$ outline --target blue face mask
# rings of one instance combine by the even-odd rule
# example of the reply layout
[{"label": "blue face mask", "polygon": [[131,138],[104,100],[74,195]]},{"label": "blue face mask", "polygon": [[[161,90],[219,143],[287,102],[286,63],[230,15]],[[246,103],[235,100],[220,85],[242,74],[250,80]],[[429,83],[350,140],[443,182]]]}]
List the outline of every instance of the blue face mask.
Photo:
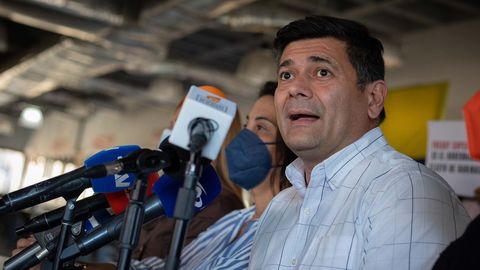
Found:
[{"label": "blue face mask", "polygon": [[225,149],[230,180],[243,188],[249,190],[260,184],[268,174],[272,166],[272,158],[265,144],[276,144],[276,142],[270,143],[265,143],[253,132],[247,129],[242,129]]}]

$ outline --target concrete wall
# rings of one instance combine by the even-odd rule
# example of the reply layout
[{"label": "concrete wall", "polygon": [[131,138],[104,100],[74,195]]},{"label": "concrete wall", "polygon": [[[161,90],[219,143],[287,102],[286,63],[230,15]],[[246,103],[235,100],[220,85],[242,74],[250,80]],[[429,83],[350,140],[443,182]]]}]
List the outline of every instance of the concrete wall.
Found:
[{"label": "concrete wall", "polygon": [[449,26],[441,29],[437,29],[421,32],[406,36],[402,40],[402,53],[403,65],[399,68],[392,70],[387,70],[386,78],[389,88],[409,86],[420,84],[426,84],[447,81],[449,84],[449,90],[445,106],[445,119],[462,119],[462,108],[465,102],[478,90],[480,90],[480,20],[477,20]]}]

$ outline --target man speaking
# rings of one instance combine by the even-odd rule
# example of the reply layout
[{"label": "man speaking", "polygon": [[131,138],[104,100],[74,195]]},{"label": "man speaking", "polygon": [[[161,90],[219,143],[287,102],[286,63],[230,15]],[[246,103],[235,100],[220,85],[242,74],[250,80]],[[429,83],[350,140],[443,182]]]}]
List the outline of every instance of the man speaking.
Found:
[{"label": "man speaking", "polygon": [[469,219],[453,191],[443,179],[432,171],[390,147],[378,126],[385,116],[383,106],[387,91],[384,75],[383,48],[381,42],[371,36],[365,27],[353,21],[323,16],[317,16],[295,21],[279,30],[273,45],[278,55],[278,87],[275,94],[275,106],[280,132],[286,144],[299,157],[287,167],[286,175],[293,186],[283,191],[274,198],[260,221],[260,226],[255,237],[249,268],[257,269],[430,269],[438,255],[449,243],[462,233]]}]

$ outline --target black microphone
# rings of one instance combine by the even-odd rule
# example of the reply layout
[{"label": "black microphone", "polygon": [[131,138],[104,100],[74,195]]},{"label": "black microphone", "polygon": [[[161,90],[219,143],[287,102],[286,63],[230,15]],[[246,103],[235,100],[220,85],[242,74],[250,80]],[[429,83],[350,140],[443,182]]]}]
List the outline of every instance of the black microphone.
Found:
[{"label": "black microphone", "polygon": [[[152,188],[155,195],[150,197],[145,204],[144,223],[146,223],[157,217],[164,215],[171,217],[174,215],[175,205],[181,183],[168,175],[164,174],[159,179]],[[106,244],[118,238],[120,234],[122,225],[124,220],[123,214],[116,217],[107,224],[99,227],[90,233],[76,240],[75,243],[63,250],[61,257],[62,261],[68,260],[81,255],[85,255]],[[221,186],[220,181],[214,169],[210,164],[205,170],[198,183],[198,187],[201,192],[197,193],[196,201],[194,211],[197,212],[202,210],[214,200],[221,191]]]},{"label": "black microphone", "polygon": [[38,264],[45,258],[54,250],[56,245],[56,241],[51,241],[44,247],[37,241],[20,252],[10,259],[6,260],[4,264],[4,270],[14,270],[27,269]]},{"label": "black microphone", "polygon": [[[20,270],[27,269],[31,267],[36,265],[46,258],[54,254],[57,247],[57,244],[60,231],[58,228],[51,228],[51,229],[34,234],[34,236],[37,241],[10,258],[4,263],[4,270]],[[72,228],[72,235],[79,235],[82,229],[83,222],[76,222]]]},{"label": "black microphone", "polygon": [[[191,120],[188,127],[190,138],[189,147],[191,152],[200,152],[210,139],[215,130],[218,128],[218,123],[217,123],[210,119],[199,117]],[[216,125],[217,127],[213,126]]]},{"label": "black microphone", "polygon": [[[95,178],[102,177],[103,171],[83,166],[75,170],[24,188],[14,192],[4,195],[0,201],[0,215],[23,209],[35,205],[60,197],[67,198],[77,196],[85,189],[95,184]],[[127,153],[131,153],[135,149],[141,148],[137,146],[135,147],[119,147],[115,149],[110,149],[98,152],[85,161],[94,160],[93,164],[99,164],[97,162],[116,160],[119,156],[123,156]],[[108,185],[115,187],[115,183]],[[111,182],[115,182],[113,178]]]},{"label": "black microphone", "polygon": [[[87,254],[118,238],[120,234],[124,219],[124,214],[117,216],[84,236],[77,238],[75,242],[63,250],[60,259],[62,261],[66,261],[78,256]],[[180,182],[165,174],[154,184],[153,191],[156,195],[149,198],[145,204],[144,223],[162,215],[169,217],[173,216],[178,189],[182,186]],[[49,236],[50,242],[46,243],[41,241],[47,237],[36,237],[38,242],[33,244],[25,249],[20,253],[12,257],[5,262],[5,270],[15,270],[29,268],[37,264],[49,255],[54,253],[56,246],[56,240]],[[220,181],[213,167],[209,166],[202,177],[199,181],[199,190],[203,191],[197,194],[198,203],[195,204],[195,211],[201,211],[217,197],[221,190],[221,186]]]},{"label": "black microphone", "polygon": [[[94,192],[96,187],[101,187],[105,188],[111,192],[131,186],[133,182],[125,186],[118,187],[115,178],[108,179],[112,181],[96,181],[95,178],[99,178],[116,174],[131,173],[144,173],[157,171],[172,165],[176,160],[169,157],[177,155],[169,148],[164,151],[162,149],[158,150],[139,149],[132,152],[124,158],[116,160],[118,152],[117,149],[112,149],[106,150],[107,157],[116,161],[87,167],[83,166],[75,170],[7,194],[0,199],[0,215],[2,215],[29,207],[60,197],[76,196],[85,189],[94,186]],[[99,152],[88,159],[93,159],[102,152]],[[105,155],[100,158],[101,162]]]},{"label": "black microphone", "polygon": [[[168,137],[163,140],[159,146],[159,148],[168,153],[171,158],[174,162],[170,166],[163,169],[163,172],[173,179],[179,181],[183,181],[186,167],[190,154],[188,151],[169,142]],[[210,159],[202,157],[201,162],[203,166],[207,166],[211,163]]]},{"label": "black microphone", "polygon": [[[68,195],[88,184],[89,180],[86,178],[82,178],[87,169],[84,167],[80,167],[80,168],[64,174],[21,189],[3,196],[0,201],[0,215],[2,215],[29,207],[64,195]],[[65,187],[59,188],[65,185]]]},{"label": "black microphone", "polygon": [[[63,262],[81,255],[85,255],[101,247],[118,238],[123,224],[124,214],[115,217],[106,224],[101,225],[63,250],[60,259]],[[36,235],[37,241],[6,261],[4,265],[4,270],[14,270],[27,269],[36,265],[56,251],[57,238],[51,237],[49,242],[41,241],[46,237]],[[145,204],[145,216],[144,223],[164,214],[164,209],[160,199],[156,196],[151,196]],[[45,234],[44,232],[39,234]]]},{"label": "black microphone", "polygon": [[[63,250],[60,259],[62,261],[66,261],[82,255],[85,255],[105,245],[114,240],[118,239],[123,225],[124,214],[117,216],[109,222],[99,227],[87,235],[79,239],[73,244]],[[144,223],[148,222],[157,217],[164,215],[165,212],[162,204],[160,200],[157,196],[151,196],[145,204]]]},{"label": "black microphone", "polygon": [[99,164],[88,169],[87,172],[93,174],[98,175],[98,177],[109,176],[109,175],[131,173],[149,173],[161,170],[171,165],[172,163],[169,153],[161,150],[139,149],[127,155],[127,157],[103,164]]},{"label": "black microphone", "polygon": [[[64,207],[60,207],[47,213],[37,216],[33,218],[28,221],[22,226],[16,228],[16,234],[19,236],[23,236],[25,235],[42,231],[58,226],[61,222],[63,217],[64,211]],[[75,211],[74,222],[80,221],[88,218],[93,215],[94,212],[100,209],[108,208],[109,204],[107,200],[103,194],[96,194],[92,196],[79,201],[76,204]]]}]

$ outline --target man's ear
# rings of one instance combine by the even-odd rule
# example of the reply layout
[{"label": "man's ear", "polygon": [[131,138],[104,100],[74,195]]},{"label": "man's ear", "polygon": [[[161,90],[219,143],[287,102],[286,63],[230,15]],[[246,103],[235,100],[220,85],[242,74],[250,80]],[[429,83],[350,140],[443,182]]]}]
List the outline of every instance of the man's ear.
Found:
[{"label": "man's ear", "polygon": [[377,80],[367,85],[366,89],[368,96],[368,115],[370,119],[374,119],[378,118],[383,108],[387,93],[387,87],[385,81],[381,80]]}]

